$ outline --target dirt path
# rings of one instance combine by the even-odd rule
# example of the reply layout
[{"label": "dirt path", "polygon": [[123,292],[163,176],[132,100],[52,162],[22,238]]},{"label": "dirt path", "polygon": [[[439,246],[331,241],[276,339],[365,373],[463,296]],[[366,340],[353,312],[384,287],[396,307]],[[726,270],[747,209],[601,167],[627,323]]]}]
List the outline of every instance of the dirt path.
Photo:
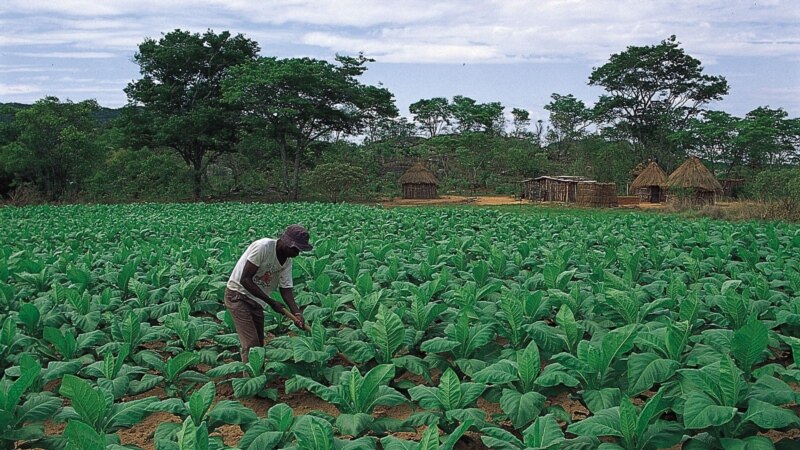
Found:
[{"label": "dirt path", "polygon": [[437,205],[468,205],[491,206],[504,205],[527,204],[528,202],[524,200],[520,200],[511,196],[475,196],[471,197],[465,196],[446,195],[433,199],[403,199],[399,198],[391,199],[382,199],[378,202],[381,206],[388,207],[418,206]]}]

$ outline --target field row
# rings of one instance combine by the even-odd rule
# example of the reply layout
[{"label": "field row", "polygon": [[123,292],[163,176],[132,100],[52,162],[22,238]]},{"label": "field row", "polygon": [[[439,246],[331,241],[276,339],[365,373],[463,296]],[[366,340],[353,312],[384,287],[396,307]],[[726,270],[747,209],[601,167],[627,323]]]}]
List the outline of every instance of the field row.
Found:
[{"label": "field row", "polygon": [[[225,448],[223,442],[241,448],[359,449],[462,448],[470,441],[498,449],[591,448],[775,448],[797,447],[799,369],[794,360],[800,349],[800,229],[792,225],[679,220],[659,215],[575,213],[526,209],[508,213],[484,209],[385,209],[348,205],[296,204],[288,205],[196,204],[0,208],[0,222],[7,231],[0,243],[0,362],[4,373],[0,405],[0,428],[4,446],[20,441],[46,448],[121,448],[120,430],[138,427],[151,414],[175,416],[154,428],[151,445],[159,449]],[[267,314],[268,345],[251,351],[249,364],[238,361],[238,337],[220,299],[236,258],[253,239],[275,235],[293,221],[308,226],[315,249],[294,260],[295,295],[312,327],[307,334],[274,314]],[[288,399],[297,394],[317,396],[326,406],[320,412],[294,413]],[[564,398],[579,402],[584,416],[564,409]],[[223,434],[233,426],[242,429],[237,443]],[[65,423],[54,432],[43,423]],[[404,414],[385,413],[402,406]]]}]

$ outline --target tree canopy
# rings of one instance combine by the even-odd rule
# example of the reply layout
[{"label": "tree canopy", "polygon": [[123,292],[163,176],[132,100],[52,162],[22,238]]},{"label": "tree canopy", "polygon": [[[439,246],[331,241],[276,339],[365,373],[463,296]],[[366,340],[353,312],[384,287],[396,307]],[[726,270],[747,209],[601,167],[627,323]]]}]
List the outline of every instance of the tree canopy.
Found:
[{"label": "tree canopy", "polygon": [[654,151],[660,160],[673,159],[683,157],[673,154],[668,135],[674,130],[682,129],[690,118],[696,117],[708,103],[721,99],[728,93],[729,87],[724,77],[704,74],[700,60],[685,53],[674,35],[657,45],[643,46],[630,46],[623,52],[612,55],[607,63],[598,68],[594,68],[589,78],[589,85],[603,87],[608,93],[602,96],[593,108],[599,121],[614,127],[625,136],[639,149],[642,161]]},{"label": "tree canopy", "polygon": [[210,30],[202,34],[178,30],[163,35],[159,40],[149,38],[140,44],[134,60],[140,67],[142,78],[129,84],[125,90],[131,107],[126,116],[133,125],[128,130],[142,143],[158,147],[173,148],[194,171],[194,197],[199,199],[202,176],[207,166],[221,154],[232,150],[236,139],[240,114],[236,108],[222,101],[221,82],[231,67],[256,59],[259,49],[257,43],[240,35],[233,36],[227,31],[217,34]]},{"label": "tree canopy", "polygon": [[248,118],[250,124],[266,130],[277,142],[281,152],[283,179],[288,193],[293,200],[298,198],[300,186],[299,179],[301,163],[305,151],[314,141],[339,134],[354,135],[361,133],[366,123],[378,117],[395,117],[397,113],[392,94],[386,89],[362,84],[356,78],[366,70],[365,63],[372,61],[362,56],[356,57],[336,56],[337,64],[309,58],[286,58],[264,57],[232,69],[223,83],[224,97],[232,105],[241,109]]},{"label": "tree canopy", "polygon": [[19,182],[29,181],[35,183],[48,198],[56,199],[70,192],[74,193],[80,191],[84,180],[90,173],[100,151],[98,125],[95,114],[100,108],[95,100],[90,100],[74,103],[70,101],[62,102],[57,97],[45,97],[29,108],[20,109],[16,114],[13,126],[16,136],[16,140],[0,149],[0,171],[14,175]]}]

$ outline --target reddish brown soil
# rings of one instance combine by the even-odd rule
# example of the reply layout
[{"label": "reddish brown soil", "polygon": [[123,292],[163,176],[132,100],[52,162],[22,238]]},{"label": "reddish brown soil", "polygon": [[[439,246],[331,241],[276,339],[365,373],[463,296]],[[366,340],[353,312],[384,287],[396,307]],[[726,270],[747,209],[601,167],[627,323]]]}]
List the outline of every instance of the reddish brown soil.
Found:
[{"label": "reddish brown soil", "polygon": [[522,201],[511,196],[481,196],[469,197],[463,196],[445,195],[435,199],[383,199],[378,203],[385,207],[419,206],[434,205],[472,205],[487,206],[504,205],[523,204],[528,202]]}]

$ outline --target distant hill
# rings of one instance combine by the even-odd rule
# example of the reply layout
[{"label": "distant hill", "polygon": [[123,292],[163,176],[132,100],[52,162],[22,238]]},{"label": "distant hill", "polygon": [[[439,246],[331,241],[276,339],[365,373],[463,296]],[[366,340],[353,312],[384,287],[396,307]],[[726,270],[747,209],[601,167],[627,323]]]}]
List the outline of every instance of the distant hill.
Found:
[{"label": "distant hill", "polygon": [[[4,124],[13,122],[15,114],[20,111],[31,107],[33,105],[17,103],[0,103],[0,124]],[[117,118],[121,113],[121,108],[113,108],[101,107],[99,111],[94,115],[100,124],[105,124]]]}]

